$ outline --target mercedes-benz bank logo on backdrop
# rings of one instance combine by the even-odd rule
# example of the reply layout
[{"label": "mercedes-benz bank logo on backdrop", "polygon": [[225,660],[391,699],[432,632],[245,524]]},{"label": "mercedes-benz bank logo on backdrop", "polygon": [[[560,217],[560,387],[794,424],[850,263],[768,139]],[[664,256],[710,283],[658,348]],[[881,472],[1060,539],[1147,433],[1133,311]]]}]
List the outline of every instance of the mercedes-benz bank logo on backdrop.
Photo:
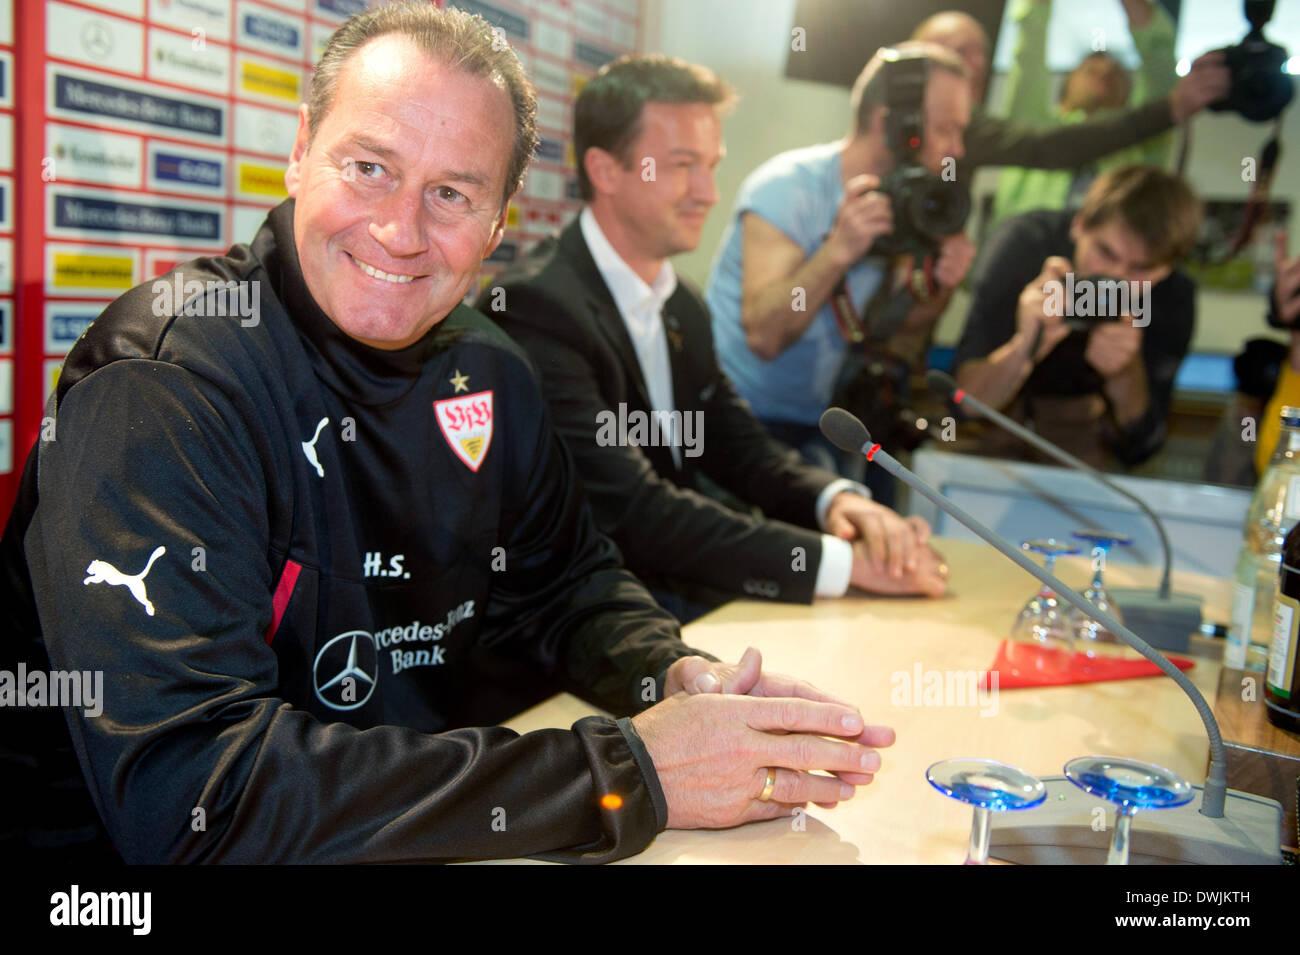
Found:
[{"label": "mercedes-benz bank logo on backdrop", "polygon": [[113,48],[113,39],[109,29],[100,21],[90,21],[85,24],[81,32],[81,39],[83,47],[90,56],[96,59],[103,59],[111,53]]},{"label": "mercedes-benz bank logo on backdrop", "polygon": [[343,711],[355,709],[364,705],[373,693],[378,678],[378,648],[373,636],[368,631],[354,630],[340,634],[329,641],[318,652],[313,668],[313,684],[318,699],[332,709]]}]

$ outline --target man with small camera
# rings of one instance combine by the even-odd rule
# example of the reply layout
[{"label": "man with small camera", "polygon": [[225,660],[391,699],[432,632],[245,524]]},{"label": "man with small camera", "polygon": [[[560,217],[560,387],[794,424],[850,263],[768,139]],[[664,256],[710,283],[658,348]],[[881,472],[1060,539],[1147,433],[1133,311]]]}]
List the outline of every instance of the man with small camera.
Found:
[{"label": "man with small camera", "polygon": [[[706,290],[720,362],[769,431],[826,467],[847,466],[821,436],[816,424],[840,386],[848,383],[861,368],[885,369],[872,393],[906,384],[906,365],[921,360],[936,320],[973,262],[974,247],[961,231],[969,203],[955,178],[955,164],[963,155],[962,136],[971,112],[966,69],[954,53],[932,44],[908,43],[878,52],[859,75],[852,96],[852,128],[843,140],[782,153],[762,165],[744,180]],[[888,499],[890,484],[871,486],[878,499]],[[926,222],[926,209],[948,222]]]},{"label": "man with small camera", "polygon": [[[1042,210],[1011,217],[995,231],[972,274],[972,303],[954,360],[958,387],[1033,427],[1044,437],[1098,467],[1137,464],[1154,454],[1164,442],[1174,378],[1190,344],[1195,320],[1194,283],[1175,266],[1193,247],[1201,221],[1200,203],[1184,180],[1154,166],[1134,165],[1106,172],[1092,184],[1078,213]],[[984,434],[977,450],[1000,457],[1024,457],[1024,447],[992,430]]]}]

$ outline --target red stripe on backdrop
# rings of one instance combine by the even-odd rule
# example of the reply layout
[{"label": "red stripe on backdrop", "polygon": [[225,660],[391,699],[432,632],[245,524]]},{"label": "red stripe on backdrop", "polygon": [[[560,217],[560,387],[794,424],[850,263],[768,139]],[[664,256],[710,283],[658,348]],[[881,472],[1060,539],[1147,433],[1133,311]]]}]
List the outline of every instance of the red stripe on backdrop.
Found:
[{"label": "red stripe on backdrop", "polygon": [[45,17],[42,11],[34,16],[27,4],[14,4],[13,93],[14,109],[14,310],[13,319],[14,407],[12,444],[13,472],[0,476],[0,512],[7,520],[25,461],[39,434],[44,393],[43,273],[44,182],[41,175],[44,144],[43,75],[43,52],[45,48]]},{"label": "red stripe on backdrop", "polygon": [[270,645],[279,627],[301,570],[301,565],[291,560],[287,560],[273,595],[273,618],[265,636],[266,644]]}]

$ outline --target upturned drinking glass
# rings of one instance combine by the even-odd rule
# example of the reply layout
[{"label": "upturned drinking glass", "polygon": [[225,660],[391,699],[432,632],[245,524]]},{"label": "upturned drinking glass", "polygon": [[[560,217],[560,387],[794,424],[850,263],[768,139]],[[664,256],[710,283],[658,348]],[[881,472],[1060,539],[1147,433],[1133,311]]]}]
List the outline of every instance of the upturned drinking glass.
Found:
[{"label": "upturned drinking glass", "polygon": [[[1094,561],[1092,581],[1082,595],[1100,611],[1109,614],[1122,624],[1122,616],[1103,584],[1103,573],[1110,548],[1114,546],[1131,546],[1131,537],[1100,529],[1087,529],[1074,531],[1073,537],[1093,544],[1091,550]],[[1127,645],[1108,627],[1077,608],[1071,606],[1067,613],[1075,632],[1075,651],[1090,657],[1102,655],[1121,656],[1125,654]]]},{"label": "upturned drinking glass", "polygon": [[1064,766],[1064,775],[1074,784],[1085,791],[1116,805],[1116,817],[1107,859],[1107,865],[1128,865],[1131,821],[1139,809],[1157,809],[1174,808],[1190,802],[1194,796],[1194,789],[1182,777],[1158,765],[1117,757],[1088,756],[1073,759]]},{"label": "upturned drinking glass", "polygon": [[[1013,623],[1010,634],[1012,643],[1008,650],[1011,662],[1019,668],[1043,672],[1067,671],[1074,646],[1075,634],[1074,622],[1067,613],[1068,607],[1047,584],[1042,584],[1036,594],[1025,603]],[[1025,540],[1021,549],[1043,555],[1047,573],[1053,573],[1057,557],[1079,553],[1079,548],[1074,544],[1052,538]]]},{"label": "upturned drinking glass", "polygon": [[988,862],[990,812],[1024,810],[1041,804],[1046,796],[1046,788],[1042,781],[1010,765],[992,760],[976,758],[951,758],[931,765],[926,772],[927,781],[936,789],[945,795],[973,806],[974,814],[965,865],[984,865]]}]

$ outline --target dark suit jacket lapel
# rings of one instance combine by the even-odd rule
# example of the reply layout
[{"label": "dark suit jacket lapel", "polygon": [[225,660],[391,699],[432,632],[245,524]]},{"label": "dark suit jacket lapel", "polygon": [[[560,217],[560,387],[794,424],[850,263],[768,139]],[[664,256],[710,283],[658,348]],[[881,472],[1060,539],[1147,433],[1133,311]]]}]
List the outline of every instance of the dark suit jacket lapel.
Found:
[{"label": "dark suit jacket lapel", "polygon": [[673,386],[675,405],[680,408],[693,404],[693,398],[688,389],[689,385],[685,377],[687,370],[686,366],[687,350],[686,326],[681,320],[679,307],[674,307],[677,297],[675,292],[664,305],[663,315]]},{"label": "dark suit jacket lapel", "polygon": [[633,345],[620,312],[584,240],[578,219],[575,218],[560,234],[559,246],[570,262],[583,284],[588,303],[598,328],[619,355],[629,379],[635,384],[640,402],[647,411],[651,406],[648,389]]},{"label": "dark suit jacket lapel", "polygon": [[[684,419],[698,404],[698,396],[695,392],[700,383],[692,381],[689,345],[688,323],[682,321],[681,296],[675,291],[665,304],[663,314],[672,382],[674,407],[682,413]],[[682,447],[681,452],[681,470],[685,476],[693,474],[695,467],[695,460],[686,456],[687,447]],[[683,430],[688,426],[683,419]]]}]

